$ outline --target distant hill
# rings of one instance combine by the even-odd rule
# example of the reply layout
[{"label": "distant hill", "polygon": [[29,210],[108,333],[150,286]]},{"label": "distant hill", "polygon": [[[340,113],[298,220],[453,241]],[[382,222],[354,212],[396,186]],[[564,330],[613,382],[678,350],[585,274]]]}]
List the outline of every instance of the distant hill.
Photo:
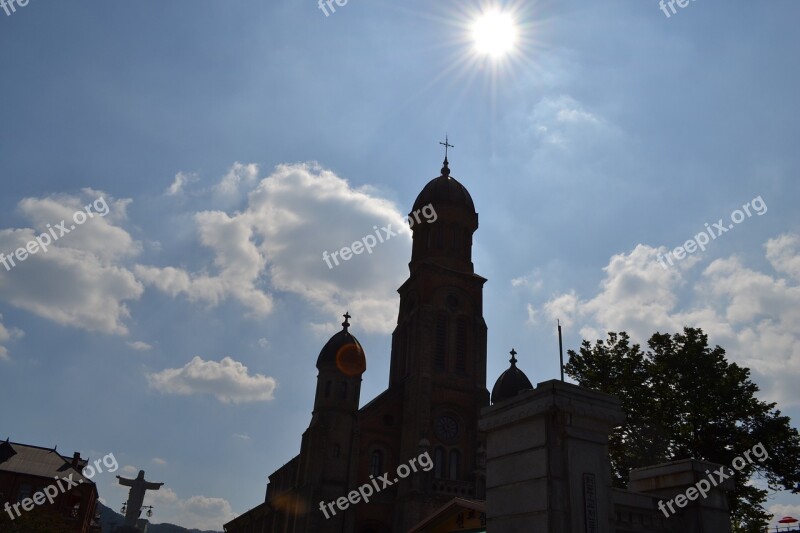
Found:
[{"label": "distant hill", "polygon": [[[118,513],[99,502],[97,504],[97,510],[100,514],[100,522],[103,533],[110,533],[114,525],[119,526],[124,523],[124,517]],[[223,533],[215,531],[203,531],[195,529],[188,529],[172,524],[167,523],[155,524],[148,524],[148,533]]]}]

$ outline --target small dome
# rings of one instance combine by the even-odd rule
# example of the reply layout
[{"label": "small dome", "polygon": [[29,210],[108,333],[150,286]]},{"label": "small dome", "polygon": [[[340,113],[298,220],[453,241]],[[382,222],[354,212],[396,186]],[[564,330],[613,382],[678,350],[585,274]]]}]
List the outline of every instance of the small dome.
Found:
[{"label": "small dome", "polygon": [[533,387],[530,381],[524,373],[516,367],[516,352],[513,348],[511,351],[510,368],[502,373],[497,380],[492,390],[491,397],[491,403],[495,404],[502,401],[516,396],[521,392],[525,390],[532,390]]},{"label": "small dome", "polygon": [[466,208],[471,213],[475,213],[475,209],[473,201],[467,189],[459,182],[454,178],[450,177],[450,172],[447,159],[445,159],[442,174],[438,177],[430,181],[420,192],[413,205],[412,212],[429,204],[437,207],[445,205]]},{"label": "small dome", "polygon": [[323,366],[334,365],[343,373],[349,376],[354,376],[362,374],[366,369],[366,361],[364,351],[358,340],[348,332],[350,313],[344,313],[345,320],[342,324],[343,330],[332,336],[322,349],[319,355],[316,365],[319,370]]}]

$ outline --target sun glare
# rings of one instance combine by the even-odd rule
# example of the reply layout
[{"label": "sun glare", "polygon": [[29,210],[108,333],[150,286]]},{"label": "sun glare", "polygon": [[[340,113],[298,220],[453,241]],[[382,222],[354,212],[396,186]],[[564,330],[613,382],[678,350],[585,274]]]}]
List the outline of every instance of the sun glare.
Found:
[{"label": "sun glare", "polygon": [[517,30],[514,18],[508,13],[494,10],[483,13],[475,22],[473,28],[473,36],[476,50],[481,54],[490,56],[494,58],[499,58],[506,55],[514,49],[517,37]]}]

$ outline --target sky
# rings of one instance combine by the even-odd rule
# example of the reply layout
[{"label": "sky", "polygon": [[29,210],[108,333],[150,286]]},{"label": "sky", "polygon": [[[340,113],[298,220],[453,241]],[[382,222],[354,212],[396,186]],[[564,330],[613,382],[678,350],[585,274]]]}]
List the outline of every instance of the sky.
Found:
[{"label": "sky", "polygon": [[[31,254],[0,270],[0,437],[97,458],[113,453],[121,470],[95,476],[102,500],[118,510],[127,495],[113,477],[145,469],[147,478],[166,485],[147,499],[156,507],[153,521],[220,530],[223,523],[263,501],[267,475],[295,456],[311,417],[318,351],[339,327],[345,310],[367,356],[361,405],[386,389],[391,336],[411,249],[410,232],[403,222],[421,188],[439,173],[447,134],[451,174],[469,189],[480,217],[472,259],[485,284],[489,389],[516,348],[519,365],[535,383],[559,377],[556,319],[563,324],[565,350],[623,329],[642,345],[654,333],[700,326],[731,360],[751,368],[763,400],[772,401],[797,424],[800,413],[800,199],[798,2],[700,1],[663,12],[656,0],[495,2],[350,0],[323,10],[313,0],[121,2],[32,0],[8,14],[0,10],[0,250],[8,256],[33,241]],[[517,37],[511,51],[497,57],[477,51],[472,24],[491,11],[512,17]],[[390,224],[398,235],[330,269],[321,257]],[[768,504],[777,515],[800,514],[798,497],[779,493]]]}]

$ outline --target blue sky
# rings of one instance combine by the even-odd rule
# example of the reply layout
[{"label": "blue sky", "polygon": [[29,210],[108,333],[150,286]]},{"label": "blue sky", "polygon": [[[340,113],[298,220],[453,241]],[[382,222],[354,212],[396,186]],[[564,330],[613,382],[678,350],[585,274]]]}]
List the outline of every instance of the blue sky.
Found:
[{"label": "blue sky", "polygon": [[[295,455],[312,409],[316,355],[348,309],[367,356],[362,405],[386,387],[391,332],[410,253],[409,231],[331,270],[322,262],[322,252],[336,250],[389,223],[398,229],[423,185],[439,173],[445,131],[451,138],[451,172],[470,190],[480,215],[474,250],[475,271],[489,279],[485,289],[490,384],[506,366],[511,347],[534,384],[558,376],[555,318],[563,321],[567,349],[610,330],[627,330],[641,343],[655,331],[678,331],[684,324],[703,327],[733,360],[750,367],[766,398],[797,420],[800,412],[800,216],[798,212],[798,3],[697,0],[667,18],[655,1],[498,3],[516,17],[521,37],[515,52],[499,61],[475,56],[468,29],[481,5],[457,2],[351,0],[326,17],[314,1],[47,2],[32,0],[9,16],[0,10],[0,250],[7,254],[100,197],[109,205],[107,216],[96,216],[0,276],[0,437],[98,457],[112,452],[129,473],[145,468],[148,477],[167,484],[153,499],[156,520],[221,530],[221,523],[263,501],[266,475]],[[657,256],[673,249],[759,197],[767,211],[748,216],[700,250],[664,269]],[[105,502],[119,509],[125,492],[101,474],[95,478]],[[800,514],[798,499],[780,494],[769,503],[778,515]]]}]

